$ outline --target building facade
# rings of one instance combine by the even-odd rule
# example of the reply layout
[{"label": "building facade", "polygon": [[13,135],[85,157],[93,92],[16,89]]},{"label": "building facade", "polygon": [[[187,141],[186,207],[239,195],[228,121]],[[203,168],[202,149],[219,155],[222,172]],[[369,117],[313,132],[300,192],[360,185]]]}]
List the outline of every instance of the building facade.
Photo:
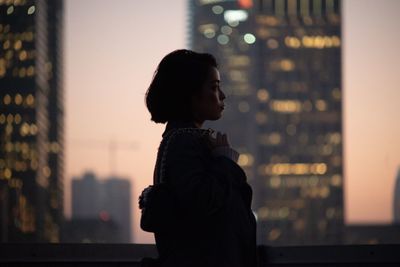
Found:
[{"label": "building facade", "polygon": [[[81,223],[87,225],[87,222],[98,221],[93,226],[98,225],[102,225],[101,229],[112,231],[112,234],[99,231],[93,232],[99,235],[92,234],[91,240],[105,240],[105,242],[112,242],[127,243],[131,242],[131,216],[132,212],[131,205],[131,193],[129,180],[113,176],[103,180],[98,179],[93,173],[87,172],[80,178],[74,178],[72,181],[72,224]],[[78,233],[75,235],[79,236],[79,232],[85,234],[77,229]],[[112,227],[105,228],[107,225]]]},{"label": "building facade", "polygon": [[190,47],[196,51],[213,53],[219,61],[223,89],[227,95],[226,111],[220,121],[207,125],[229,133],[232,145],[241,153],[239,163],[245,170],[253,189],[253,208],[257,216],[258,228],[258,243],[272,245],[338,244],[342,242],[343,226],[343,162],[341,64],[341,16],[339,0],[264,0],[252,1],[196,0],[190,2]]},{"label": "building facade", "polygon": [[63,103],[62,70],[63,2],[59,0],[52,1],[38,0],[16,0],[12,1],[0,1],[0,200],[0,242],[58,242],[63,211]]},{"label": "building facade", "polygon": [[393,211],[394,223],[395,224],[399,225],[400,223],[400,168],[399,168],[396,179],[394,193]]}]

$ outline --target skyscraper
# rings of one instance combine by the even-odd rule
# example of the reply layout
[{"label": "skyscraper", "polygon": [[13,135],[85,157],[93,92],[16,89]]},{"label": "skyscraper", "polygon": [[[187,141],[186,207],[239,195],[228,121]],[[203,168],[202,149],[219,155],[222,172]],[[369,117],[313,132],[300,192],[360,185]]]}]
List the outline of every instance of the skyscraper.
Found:
[{"label": "skyscraper", "polygon": [[208,125],[228,132],[233,146],[241,152],[239,163],[245,170],[253,187],[253,208],[257,215],[258,225],[258,242],[262,244],[285,245],[314,244],[333,244],[342,242],[343,222],[342,112],[341,89],[341,24],[339,0],[265,0],[251,1],[198,0],[190,1],[191,33],[190,44],[194,50],[213,53],[221,64],[220,70],[223,90],[227,93],[227,108],[222,120]]},{"label": "skyscraper", "polygon": [[[130,184],[129,180],[113,176],[101,181],[92,173],[89,172],[84,174],[82,178],[74,178],[72,182],[72,218],[76,223],[78,219],[83,223],[88,220],[95,221],[112,222],[114,226],[110,228],[105,228],[113,231],[113,239],[106,238],[110,242],[116,242],[129,243],[131,240],[131,197]],[[98,233],[108,237],[107,233]]]},{"label": "skyscraper", "polygon": [[63,2],[59,0],[50,1],[40,0],[0,1],[0,143],[0,242],[21,242],[25,241],[58,242],[60,226],[63,212],[63,102],[62,79],[62,44],[63,22]]},{"label": "skyscraper", "polygon": [[393,209],[394,223],[400,225],[400,167],[397,174],[395,185]]}]

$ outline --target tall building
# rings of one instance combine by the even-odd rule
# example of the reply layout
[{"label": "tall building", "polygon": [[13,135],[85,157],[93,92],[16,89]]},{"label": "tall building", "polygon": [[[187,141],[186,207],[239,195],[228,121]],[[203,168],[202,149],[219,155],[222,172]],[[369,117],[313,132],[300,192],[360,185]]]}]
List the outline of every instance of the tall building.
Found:
[{"label": "tall building", "polygon": [[62,68],[63,4],[62,0],[12,0],[8,1],[0,1],[0,200],[0,242],[58,242],[63,209],[63,105]]},{"label": "tall building", "polygon": [[400,225],[400,167],[397,174],[395,185],[393,209],[394,223]]},{"label": "tall building", "polygon": [[258,243],[274,245],[329,244],[341,243],[343,228],[343,186],[341,56],[341,17],[339,0],[239,0],[235,1],[221,0],[190,0],[190,47],[195,50],[214,54],[219,61],[223,89],[228,96],[226,100],[227,108],[221,120],[207,125],[228,132],[232,145],[241,152],[239,163],[245,170],[253,189],[253,206],[258,222]]},{"label": "tall building", "polygon": [[[114,234],[101,233],[101,231],[96,231],[97,237],[94,233],[90,239],[97,240],[105,240],[108,242],[130,243],[131,239],[131,216],[132,212],[131,205],[131,197],[130,184],[129,180],[116,177],[109,177],[104,180],[100,180],[92,173],[89,172],[84,174],[82,178],[74,178],[72,182],[72,219],[76,225],[79,222],[83,224],[89,222],[98,221],[103,229],[109,229]],[[104,228],[106,222],[110,222],[112,227]],[[113,236],[113,239],[104,237]]]}]

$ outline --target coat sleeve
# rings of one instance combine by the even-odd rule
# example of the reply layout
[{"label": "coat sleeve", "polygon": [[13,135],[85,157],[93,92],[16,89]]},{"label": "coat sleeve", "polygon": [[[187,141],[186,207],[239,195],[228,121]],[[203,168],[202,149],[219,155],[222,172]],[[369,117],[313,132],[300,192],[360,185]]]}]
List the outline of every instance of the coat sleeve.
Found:
[{"label": "coat sleeve", "polygon": [[244,174],[240,167],[233,161],[223,156],[213,157],[207,152],[207,148],[201,139],[195,137],[190,135],[185,135],[177,138],[171,143],[166,162],[166,176],[167,180],[171,185],[176,196],[180,206],[189,212],[201,216],[211,215],[221,209],[226,203],[231,195],[232,187],[241,180],[237,177],[243,177]]}]

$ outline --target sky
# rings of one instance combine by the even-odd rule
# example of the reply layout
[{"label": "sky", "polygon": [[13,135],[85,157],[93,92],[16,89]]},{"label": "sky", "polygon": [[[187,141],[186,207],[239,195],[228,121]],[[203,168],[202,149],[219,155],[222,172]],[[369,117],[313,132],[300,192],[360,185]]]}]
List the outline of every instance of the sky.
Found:
[{"label": "sky", "polygon": [[[87,170],[92,170],[102,179],[114,174],[131,180],[133,220],[133,243],[153,243],[152,235],[140,230],[138,222],[140,213],[137,207],[137,198],[143,188],[151,183],[156,154],[164,125],[152,123],[144,102],[144,95],[157,65],[164,55],[176,49],[187,48],[187,13],[185,0],[164,1],[160,0],[145,1],[127,0],[110,1],[106,0],[65,0],[65,23],[64,78],[66,109],[65,120],[65,197],[66,217],[71,215],[70,185],[72,177],[80,176]],[[400,0],[343,0],[343,63],[344,139],[345,217],[346,223],[390,223],[392,219],[392,204],[394,183],[400,164],[400,111],[399,107],[400,93],[400,77],[399,73],[400,53],[398,49],[400,42],[400,18],[397,13],[400,9]],[[108,148],[111,141],[118,145],[113,155]]]}]

